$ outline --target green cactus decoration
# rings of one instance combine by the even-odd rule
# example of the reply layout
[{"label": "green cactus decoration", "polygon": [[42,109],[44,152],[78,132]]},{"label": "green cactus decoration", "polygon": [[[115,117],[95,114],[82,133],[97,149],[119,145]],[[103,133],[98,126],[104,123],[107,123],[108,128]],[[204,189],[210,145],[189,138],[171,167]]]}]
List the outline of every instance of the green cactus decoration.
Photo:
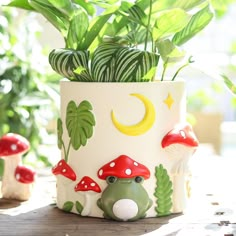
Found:
[{"label": "green cactus decoration", "polygon": [[171,214],[172,203],[172,199],[171,197],[173,192],[172,187],[172,183],[170,179],[166,169],[161,164],[155,168],[155,174],[157,181],[157,188],[156,186],[154,195],[157,199],[156,204],[157,202],[157,206],[155,209],[157,213],[157,216],[166,216]]},{"label": "green cactus decoration", "polygon": [[92,105],[87,101],[85,100],[80,103],[78,107],[74,101],[70,101],[67,106],[66,117],[66,126],[70,140],[67,149],[66,148],[65,144],[62,138],[63,132],[62,120],[59,118],[57,122],[58,145],[58,149],[63,149],[66,163],[68,160],[69,153],[71,145],[75,150],[77,150],[82,146],[80,145],[85,146],[87,142],[87,139],[91,138],[93,134],[93,126],[95,126],[95,118],[92,112],[91,113],[92,107]]}]

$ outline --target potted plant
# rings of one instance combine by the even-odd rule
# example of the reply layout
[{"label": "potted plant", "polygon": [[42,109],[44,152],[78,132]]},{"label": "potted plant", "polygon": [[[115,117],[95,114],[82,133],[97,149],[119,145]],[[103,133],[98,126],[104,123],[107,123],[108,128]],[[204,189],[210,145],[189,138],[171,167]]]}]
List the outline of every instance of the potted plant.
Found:
[{"label": "potted plant", "polygon": [[[138,0],[133,2],[112,0],[95,0],[91,2],[73,0],[12,0],[9,5],[39,12],[60,31],[65,41],[65,48],[53,50],[49,56],[49,62],[54,70],[67,79],[61,82],[61,116],[58,120],[58,146],[62,151],[62,158],[52,171],[57,177],[57,206],[66,211],[93,217],[103,217],[120,221],[131,221],[146,217],[162,216],[183,211],[186,198],[189,194],[188,179],[189,175],[188,160],[196,149],[198,143],[190,126],[185,123],[185,93],[184,82],[176,79],[179,71],[192,62],[191,58],[179,66],[172,77],[167,77],[166,72],[170,65],[175,65],[185,58],[185,53],[178,48],[193,37],[211,21],[213,14],[208,2],[203,0],[185,1],[154,1]],[[102,10],[100,14],[95,14],[96,9]],[[157,69],[162,71],[158,76]]]}]

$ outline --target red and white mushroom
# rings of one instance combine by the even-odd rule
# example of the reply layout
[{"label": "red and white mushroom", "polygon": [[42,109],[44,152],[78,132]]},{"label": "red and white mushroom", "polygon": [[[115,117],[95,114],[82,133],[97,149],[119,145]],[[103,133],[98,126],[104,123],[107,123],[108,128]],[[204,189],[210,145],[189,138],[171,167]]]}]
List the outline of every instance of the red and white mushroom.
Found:
[{"label": "red and white mushroom", "polygon": [[188,169],[188,161],[191,156],[192,156],[199,144],[199,143],[193,131],[191,126],[188,124],[180,124],[176,126],[176,127],[166,134],[162,140],[162,148],[163,148],[168,152],[171,157],[176,163],[173,168],[172,171],[173,174],[185,174]]},{"label": "red and white mushroom", "polygon": [[118,178],[132,178],[137,176],[141,176],[145,179],[147,179],[150,177],[150,173],[149,169],[145,166],[137,162],[129,157],[125,155],[120,155],[119,157],[115,159],[101,167],[98,171],[98,176],[99,178],[104,180],[109,176],[114,176]]},{"label": "red and white mushroom", "polygon": [[19,165],[21,166],[17,166],[15,170],[15,177],[18,182],[25,184],[29,184],[34,182],[35,180],[35,174],[36,174],[34,170],[31,168],[25,166]]},{"label": "red and white mushroom", "polygon": [[94,180],[87,176],[84,176],[78,184],[74,187],[75,192],[79,192],[78,191],[83,195],[85,196],[85,200],[84,207],[81,213],[82,216],[87,216],[90,214],[92,205],[92,201],[91,196],[93,196],[96,194],[101,192],[101,190],[99,186]]},{"label": "red and white mushroom", "polygon": [[56,176],[57,180],[57,205],[59,208],[63,208],[64,203],[67,201],[68,195],[68,191],[70,191],[71,187],[73,188],[72,183],[74,186],[74,181],[75,181],[77,177],[76,174],[69,164],[63,159],[61,159],[52,169],[52,173]]},{"label": "red and white mushroom", "polygon": [[75,181],[76,179],[76,175],[72,168],[68,165],[64,159],[60,160],[57,164],[57,165],[52,168],[52,173],[55,175],[60,175],[66,178],[72,180],[70,181]]},{"label": "red and white mushroom", "polygon": [[173,164],[171,170],[171,175],[172,173],[174,183],[173,184],[173,212],[181,212],[184,207],[184,203],[181,203],[180,199],[186,199],[185,186],[185,179],[189,172],[189,165],[188,167],[190,157],[194,154],[199,144],[199,143],[193,131],[191,126],[188,124],[179,124],[173,129],[165,135],[162,141],[162,146],[168,153],[171,160]]},{"label": "red and white mushroom", "polygon": [[[4,170],[2,182],[2,194],[3,198],[7,198],[21,200],[28,200],[31,194],[32,187],[32,183],[34,182],[35,173],[32,169],[22,166],[22,155],[29,151],[30,146],[29,142],[25,138],[18,134],[10,133],[2,136],[0,140],[0,157],[4,159]],[[27,171],[27,176],[28,180],[24,182],[20,181],[22,180],[23,171],[25,174]],[[21,175],[19,178],[19,174]]]}]

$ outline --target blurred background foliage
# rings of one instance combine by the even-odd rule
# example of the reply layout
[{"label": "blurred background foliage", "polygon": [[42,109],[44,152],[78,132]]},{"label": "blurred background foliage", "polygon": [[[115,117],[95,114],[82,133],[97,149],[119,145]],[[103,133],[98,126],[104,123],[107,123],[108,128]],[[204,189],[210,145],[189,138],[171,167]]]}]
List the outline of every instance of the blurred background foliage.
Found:
[{"label": "blurred background foliage", "polygon": [[[19,15],[15,9],[3,8],[0,11],[0,136],[10,132],[17,133],[23,136],[29,140],[31,145],[31,151],[22,159],[26,164],[36,165],[51,166],[49,158],[40,150],[40,145],[50,145],[50,135],[55,133],[54,127],[50,128],[50,123],[58,117],[58,111],[59,97],[58,93],[59,79],[57,75],[50,70],[47,57],[48,51],[40,46],[38,39],[40,32],[40,27],[35,19],[35,15],[24,12]],[[1,159],[0,170],[0,176],[2,172],[3,160]],[[14,20],[17,17],[18,21]]]}]

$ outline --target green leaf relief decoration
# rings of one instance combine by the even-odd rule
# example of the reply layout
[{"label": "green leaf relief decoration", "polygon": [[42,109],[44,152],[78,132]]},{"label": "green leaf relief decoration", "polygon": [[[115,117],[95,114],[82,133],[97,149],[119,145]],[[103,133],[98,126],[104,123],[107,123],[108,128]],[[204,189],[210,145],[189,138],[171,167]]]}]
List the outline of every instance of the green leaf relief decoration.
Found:
[{"label": "green leaf relief decoration", "polygon": [[74,204],[72,201],[68,201],[66,202],[65,202],[62,209],[67,212],[71,212],[72,208],[73,208]]},{"label": "green leaf relief decoration", "polygon": [[95,119],[93,113],[91,112],[92,108],[91,104],[87,101],[84,101],[80,103],[78,107],[74,101],[70,101],[68,104],[67,108],[66,117],[66,125],[71,142],[72,145],[75,150],[79,149],[81,145],[84,146],[86,145],[88,139],[92,136],[93,132],[93,126],[95,126]]},{"label": "green leaf relief decoration", "polygon": [[87,142],[88,139],[92,137],[93,133],[93,128],[95,125],[95,118],[92,112],[92,106],[88,101],[84,100],[77,106],[75,102],[74,101],[70,101],[67,106],[66,115],[66,126],[68,133],[69,139],[70,137],[69,142],[67,148],[66,147],[62,137],[63,131],[62,120],[58,118],[57,125],[58,145],[59,149],[63,149],[65,161],[67,162],[68,161],[69,153],[71,146],[76,150],[78,150],[81,146],[85,146]]},{"label": "green leaf relief decoration", "polygon": [[172,185],[172,183],[170,179],[166,169],[161,164],[155,168],[155,175],[157,182],[157,186],[156,186],[154,195],[157,199],[156,204],[157,202],[157,206],[155,209],[157,213],[157,216],[164,216],[169,215],[171,214],[172,202],[172,197],[171,197],[173,192]]},{"label": "green leaf relief decoration", "polygon": [[77,212],[78,212],[80,215],[83,210],[83,207],[81,203],[78,201],[77,200],[75,204]]}]

